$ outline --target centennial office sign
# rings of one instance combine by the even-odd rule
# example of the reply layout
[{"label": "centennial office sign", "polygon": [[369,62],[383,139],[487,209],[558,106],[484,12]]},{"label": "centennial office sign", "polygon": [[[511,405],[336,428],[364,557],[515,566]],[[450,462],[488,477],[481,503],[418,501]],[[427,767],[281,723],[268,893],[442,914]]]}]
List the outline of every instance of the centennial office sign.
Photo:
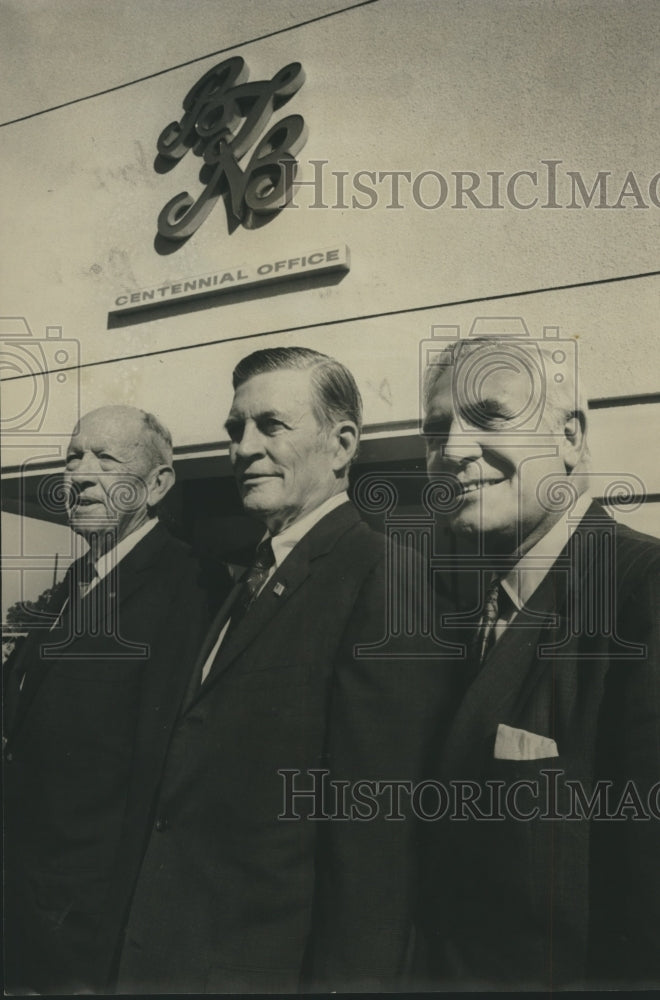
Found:
[{"label": "centennial office sign", "polygon": [[231,232],[238,224],[252,229],[268,221],[288,203],[297,166],[295,157],[306,141],[307,131],[301,115],[288,115],[272,125],[258,143],[244,169],[238,163],[259,138],[275,110],[291,98],[303,85],[306,76],[299,62],[287,64],[269,80],[247,82],[249,72],[242,57],[232,57],[212,68],[190,89],[183,102],[184,113],[180,121],[169,124],[159,136],[156,168],[160,173],[171,169],[191,150],[204,160],[199,179],[207,185],[196,200],[186,191],[175,196],[164,206],[158,218],[158,236],[169,241],[182,241],[191,236],[210,214],[220,196],[225,202]]},{"label": "centennial office sign", "polygon": [[242,265],[238,267],[230,267],[203,275],[180,280],[175,282],[120,295],[115,299],[111,315],[139,312],[169,303],[187,301],[300,277],[333,272],[349,271],[349,249],[345,244],[322,249],[313,250],[299,256],[263,261],[257,265]]}]

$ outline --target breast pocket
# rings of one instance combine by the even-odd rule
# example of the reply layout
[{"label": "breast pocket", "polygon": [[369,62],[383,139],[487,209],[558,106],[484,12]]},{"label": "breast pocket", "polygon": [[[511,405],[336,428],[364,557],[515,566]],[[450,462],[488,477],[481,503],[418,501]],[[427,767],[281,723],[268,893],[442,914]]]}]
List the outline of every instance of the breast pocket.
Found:
[{"label": "breast pocket", "polygon": [[506,818],[519,822],[525,822],[539,818],[553,818],[557,813],[558,800],[563,797],[563,780],[566,762],[559,756],[527,760],[509,759],[494,759],[490,762],[486,778],[486,785],[499,810]]}]

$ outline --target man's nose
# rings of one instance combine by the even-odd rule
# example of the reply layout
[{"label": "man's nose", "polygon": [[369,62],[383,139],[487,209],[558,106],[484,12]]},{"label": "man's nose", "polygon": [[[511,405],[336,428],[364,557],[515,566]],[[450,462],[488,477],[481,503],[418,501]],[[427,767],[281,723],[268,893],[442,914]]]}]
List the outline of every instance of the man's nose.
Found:
[{"label": "man's nose", "polygon": [[480,458],[482,454],[482,448],[475,430],[461,424],[457,420],[453,420],[443,448],[443,457],[448,463],[459,464]]},{"label": "man's nose", "polygon": [[79,486],[88,483],[93,483],[98,480],[99,468],[98,459],[93,455],[83,455],[76,463],[75,468],[67,469],[65,475],[69,481]]},{"label": "man's nose", "polygon": [[264,453],[264,449],[263,436],[256,424],[249,420],[244,426],[239,440],[232,443],[230,451],[233,461],[240,459],[247,459]]}]

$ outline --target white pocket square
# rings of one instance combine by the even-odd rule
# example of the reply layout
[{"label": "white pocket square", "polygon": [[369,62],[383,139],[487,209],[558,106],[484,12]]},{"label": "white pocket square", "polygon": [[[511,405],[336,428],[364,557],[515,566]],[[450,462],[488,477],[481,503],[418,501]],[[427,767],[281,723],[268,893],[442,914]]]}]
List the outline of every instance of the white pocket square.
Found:
[{"label": "white pocket square", "polygon": [[557,757],[558,753],[557,745],[553,739],[503,724],[499,724],[497,730],[494,751],[494,758],[508,760],[530,760]]}]

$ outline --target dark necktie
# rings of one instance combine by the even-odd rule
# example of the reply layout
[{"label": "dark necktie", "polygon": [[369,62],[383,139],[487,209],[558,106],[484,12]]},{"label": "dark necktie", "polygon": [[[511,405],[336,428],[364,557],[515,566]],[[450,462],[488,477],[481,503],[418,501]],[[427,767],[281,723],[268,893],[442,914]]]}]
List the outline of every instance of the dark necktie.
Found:
[{"label": "dark necktie", "polygon": [[70,636],[75,635],[79,636],[92,631],[98,624],[98,615],[100,609],[96,609],[96,614],[92,615],[91,606],[84,612],[82,602],[89,592],[93,581],[98,578],[95,562],[92,558],[90,551],[85,556],[71,564],[63,581],[63,589],[66,596],[51,629],[60,628],[66,630]]},{"label": "dark necktie", "polygon": [[502,587],[500,577],[492,579],[486,591],[482,613],[478,624],[468,645],[466,668],[466,683],[470,685],[479,672],[496,638],[495,626],[502,613],[502,609],[505,603],[506,595]]},{"label": "dark necktie", "polygon": [[241,588],[234,604],[226,637],[233,631],[244,617],[251,607],[268,577],[275,560],[270,537],[263,540],[257,548],[254,561],[243,578]]},{"label": "dark necktie", "polygon": [[75,578],[77,583],[78,597],[81,599],[85,597],[89,591],[92,584],[98,576],[95,562],[92,558],[89,552],[80,564]]},{"label": "dark necktie", "polygon": [[71,619],[73,606],[78,605],[88,592],[92,583],[98,576],[95,564],[89,552],[85,556],[73,562],[69,567],[64,578],[57,586],[53,594],[54,603],[52,607],[53,619],[50,629],[63,626],[63,617]]}]

